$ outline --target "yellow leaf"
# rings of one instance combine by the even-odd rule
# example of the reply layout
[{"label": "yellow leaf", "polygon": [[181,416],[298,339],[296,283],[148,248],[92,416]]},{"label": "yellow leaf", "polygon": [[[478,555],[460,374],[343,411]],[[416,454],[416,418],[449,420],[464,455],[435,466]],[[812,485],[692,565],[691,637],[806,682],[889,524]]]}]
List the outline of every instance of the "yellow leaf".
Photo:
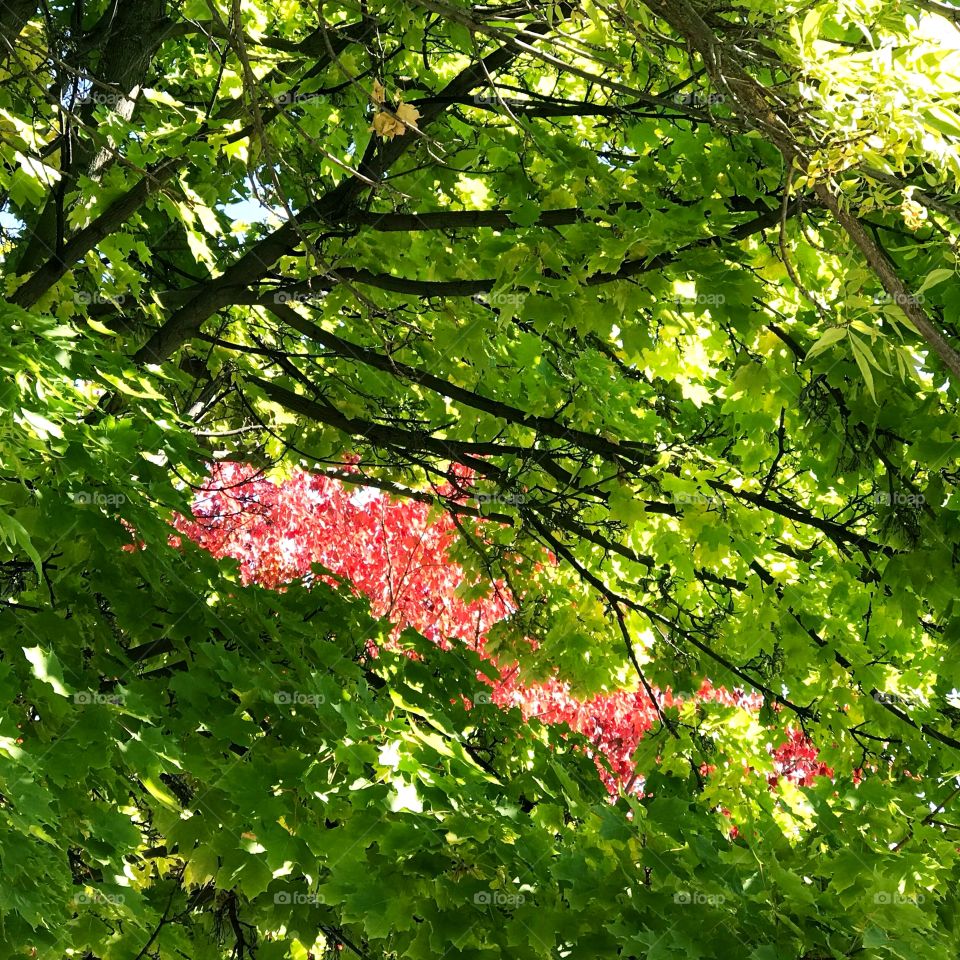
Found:
[{"label": "yellow leaf", "polygon": [[404,133],[405,129],[392,115],[384,111],[380,111],[373,119],[373,125],[369,128],[384,139],[390,139],[396,135]]},{"label": "yellow leaf", "polygon": [[416,129],[417,124],[416,122],[420,116],[420,112],[413,106],[400,102],[396,111],[396,117],[407,127],[411,127]]},{"label": "yellow leaf", "polygon": [[383,138],[388,139],[405,133],[408,127],[416,128],[416,122],[421,113],[414,107],[401,102],[398,106],[395,114],[382,109],[374,118],[370,128]]},{"label": "yellow leaf", "polygon": [[374,102],[378,104],[383,104],[385,99],[385,88],[380,82],[375,80],[373,83],[372,92],[371,96]]}]

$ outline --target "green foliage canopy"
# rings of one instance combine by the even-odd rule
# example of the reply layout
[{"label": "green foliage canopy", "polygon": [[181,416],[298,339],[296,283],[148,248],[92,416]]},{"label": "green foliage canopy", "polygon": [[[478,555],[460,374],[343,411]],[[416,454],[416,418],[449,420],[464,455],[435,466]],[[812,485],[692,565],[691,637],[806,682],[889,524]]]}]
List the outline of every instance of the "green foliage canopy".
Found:
[{"label": "green foliage canopy", "polygon": [[[465,5],[436,0],[331,5],[145,0],[36,5],[16,0],[0,7],[0,195],[4,208],[3,581],[0,741],[0,940],[7,955],[301,958],[337,946],[365,957],[748,957],[752,959],[955,956],[957,850],[950,812],[958,772],[956,380],[960,45],[955,8],[935,1],[704,5],[682,2]],[[639,681],[688,690],[703,676],[762,692],[768,704],[760,719],[717,707],[671,714],[637,757],[649,795],[610,806],[588,760],[557,732],[461,700],[481,665],[467,652],[419,661],[396,655],[363,663],[363,644],[388,630],[343,590],[242,588],[230,565],[167,546],[168,522],[213,456],[333,470],[354,450],[365,482],[428,498],[456,465],[473,470],[482,502],[449,505],[471,534],[459,560],[477,576],[507,576],[524,556],[523,605],[492,639],[533,678],[557,668],[583,694]],[[806,728],[837,777],[772,795],[761,775],[770,765],[762,721]],[[545,545],[559,558],[552,570],[533,566]],[[286,689],[313,699],[279,705]],[[724,807],[743,833],[731,843]]]}]

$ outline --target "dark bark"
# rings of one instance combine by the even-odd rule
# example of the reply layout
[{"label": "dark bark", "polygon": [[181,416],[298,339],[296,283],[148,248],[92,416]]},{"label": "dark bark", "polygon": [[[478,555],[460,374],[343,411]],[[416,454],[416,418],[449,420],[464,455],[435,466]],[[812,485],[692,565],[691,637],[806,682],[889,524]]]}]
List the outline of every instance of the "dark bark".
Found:
[{"label": "dark bark", "polygon": [[552,417],[538,416],[508,404],[488,398],[372,350],[349,342],[312,324],[287,306],[277,304],[272,309],[281,321],[344,357],[364,364],[425,387],[429,390],[500,419],[519,425],[543,435],[577,444],[581,448],[616,462],[624,461],[653,467],[658,461],[658,455],[648,444],[614,443],[604,438],[564,424]]},{"label": "dark bark", "polygon": [[[222,305],[260,305],[271,308],[285,297],[291,300],[302,299],[331,289],[339,283],[359,284],[417,297],[473,297],[494,291],[497,281],[493,278],[460,279],[432,281],[382,274],[350,267],[340,267],[321,277],[292,284],[266,292],[253,289],[249,278],[239,278],[232,287],[221,281]],[[708,247],[735,243],[775,226],[781,216],[779,211],[769,210],[756,218],[733,227],[728,233],[707,236],[649,258],[626,260],[615,273],[598,272],[584,281],[585,286],[600,286],[658,270],[679,260],[683,254]],[[459,212],[443,213],[423,224],[425,229],[440,229],[442,224],[473,223],[478,218],[509,224],[509,214],[492,211],[463,211],[463,221],[459,220]],[[388,229],[413,228],[422,215],[412,214],[382,215],[368,214],[348,214],[351,222],[361,222],[375,230],[381,216],[398,218],[388,222]],[[207,284],[196,287],[157,293],[166,305],[179,306],[188,305],[205,293],[213,284]],[[558,213],[571,218],[580,211],[546,211],[542,218]],[[545,279],[563,279],[554,273],[544,273]],[[792,204],[788,212],[795,213],[800,205]]]},{"label": "dark bark", "polygon": [[0,5],[0,59],[5,55],[4,47],[8,44],[12,46],[26,23],[37,12],[37,3],[33,0],[5,0]]},{"label": "dark bark", "polygon": [[[85,124],[92,125],[98,102],[128,121],[135,110],[136,95],[148,75],[151,60],[171,23],[166,14],[168,0],[124,0],[110,5],[80,45],[84,51],[81,57],[90,73],[93,82],[88,101],[76,105],[75,110]],[[30,226],[26,244],[15,259],[17,274],[33,273],[46,259],[60,257],[63,252],[63,193],[50,197],[35,223]],[[64,134],[65,149],[61,149],[61,172],[66,178],[81,172],[96,178],[113,159],[113,152],[104,146],[97,147],[88,136],[82,136],[68,121]]]}]

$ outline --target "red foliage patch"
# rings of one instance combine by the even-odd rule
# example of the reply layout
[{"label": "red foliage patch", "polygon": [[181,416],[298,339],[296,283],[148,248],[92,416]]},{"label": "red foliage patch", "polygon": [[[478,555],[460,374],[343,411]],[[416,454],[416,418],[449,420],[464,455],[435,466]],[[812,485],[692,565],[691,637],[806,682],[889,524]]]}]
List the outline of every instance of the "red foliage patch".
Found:
[{"label": "red foliage patch", "polygon": [[[244,582],[281,590],[286,583],[310,576],[313,563],[346,580],[370,602],[373,613],[396,624],[394,636],[409,625],[445,650],[458,640],[484,654],[486,632],[515,609],[503,583],[492,583],[486,596],[465,602],[456,592],[465,579],[463,570],[449,559],[449,549],[458,533],[449,515],[432,512],[427,504],[410,500],[394,500],[373,488],[349,486],[325,475],[298,471],[282,484],[273,484],[247,464],[219,463],[193,505],[193,518],[178,517],[174,527],[217,557],[237,558]],[[609,764],[612,774],[597,757],[600,774],[611,793],[640,791],[641,781],[632,758],[643,736],[658,721],[657,709],[643,690],[623,690],[579,700],[560,677],[533,686],[519,683],[515,666],[498,665],[500,679],[491,685],[490,700],[504,707],[518,706],[526,717],[537,717],[547,723],[562,723],[587,737]],[[817,776],[832,776],[833,770],[817,760],[817,748],[802,731],[791,729],[786,742],[772,750],[776,773],[768,778],[772,789],[781,777],[806,786]],[[759,695],[717,688],[705,679],[694,698],[757,711],[763,702]],[[654,691],[663,708],[675,704],[672,692]],[[700,772],[705,776],[717,768],[706,763]]]}]

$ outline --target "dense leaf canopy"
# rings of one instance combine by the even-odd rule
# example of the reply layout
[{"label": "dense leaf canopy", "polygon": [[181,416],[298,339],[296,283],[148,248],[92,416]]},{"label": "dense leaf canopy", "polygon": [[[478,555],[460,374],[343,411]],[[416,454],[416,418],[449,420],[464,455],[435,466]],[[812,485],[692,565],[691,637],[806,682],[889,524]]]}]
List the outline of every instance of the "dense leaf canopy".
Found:
[{"label": "dense leaf canopy", "polygon": [[[938,0],[710,3],[693,0],[477,4],[423,0],[304,5],[287,0],[79,0],[73,4],[0,2],[0,273],[4,282],[0,452],[0,948],[7,957],[296,959],[343,951],[366,958],[585,958],[802,960],[956,956],[960,710],[957,610],[960,170],[960,10]],[[431,506],[464,604],[510,595],[479,645],[441,637],[325,571],[252,583],[241,565],[169,537],[215,461],[251,464],[277,483],[310,473]],[[476,697],[496,678],[489,653],[527,689],[559,681],[581,703],[627,691],[654,712],[632,763],[643,789],[609,794],[581,735]],[[779,780],[771,743],[811,746],[829,776]],[[359,535],[339,518],[303,528],[303,541]],[[737,697],[659,696],[700,691],[705,676]]]}]

